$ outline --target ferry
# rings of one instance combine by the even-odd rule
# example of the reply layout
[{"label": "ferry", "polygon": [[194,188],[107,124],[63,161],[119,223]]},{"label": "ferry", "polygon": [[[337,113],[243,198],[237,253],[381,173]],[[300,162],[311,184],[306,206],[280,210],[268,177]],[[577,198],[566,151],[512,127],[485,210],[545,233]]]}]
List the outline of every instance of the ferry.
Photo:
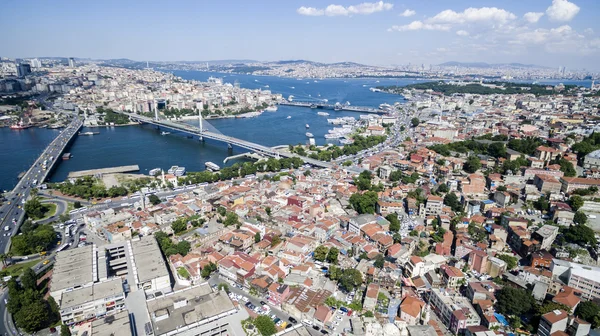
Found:
[{"label": "ferry", "polygon": [[181,176],[185,175],[186,171],[186,168],[184,167],[177,166],[173,166],[168,170],[168,174],[172,174],[176,176]]},{"label": "ferry", "polygon": [[155,176],[161,173],[161,168],[154,168],[149,171],[149,175],[151,176]]},{"label": "ferry", "polygon": [[277,106],[270,106],[266,108],[265,107],[265,111],[270,112],[275,112],[279,109],[278,108]]},{"label": "ferry", "polygon": [[305,126],[307,129],[310,128],[309,124],[306,124]]},{"label": "ferry", "polygon": [[89,136],[97,134],[101,134],[98,132],[80,132],[77,134],[82,135]]},{"label": "ferry", "polygon": [[306,136],[310,138],[314,137],[314,135],[312,133],[308,132],[307,131]]},{"label": "ferry", "polygon": [[325,112],[318,112],[317,114],[320,116],[329,116],[329,113]]},{"label": "ferry", "polygon": [[71,157],[71,153],[65,153],[62,155],[62,159],[65,160],[69,160]]},{"label": "ferry", "polygon": [[205,165],[208,170],[213,171],[219,171],[220,169],[220,167],[216,164],[212,162],[205,162]]},{"label": "ferry", "polygon": [[31,125],[26,125],[21,121],[17,124],[12,125],[11,124],[10,129],[18,129],[16,130],[26,129],[31,127]]}]

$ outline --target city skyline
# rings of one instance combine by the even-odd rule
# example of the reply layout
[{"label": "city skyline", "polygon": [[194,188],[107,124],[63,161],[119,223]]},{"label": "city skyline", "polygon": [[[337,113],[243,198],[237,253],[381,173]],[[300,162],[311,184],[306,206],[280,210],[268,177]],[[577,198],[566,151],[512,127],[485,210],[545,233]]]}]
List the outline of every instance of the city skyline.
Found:
[{"label": "city skyline", "polygon": [[[17,58],[61,56],[97,59],[111,59],[126,58],[141,61],[193,61],[235,59],[250,59],[260,61],[300,59],[326,63],[353,62],[371,65],[387,65],[415,63],[438,64],[449,61],[468,62],[509,63],[514,62],[552,67],[565,66],[571,69],[599,70],[594,61],[600,55],[600,28],[593,18],[600,8],[600,4],[590,0],[541,0],[532,2],[502,1],[457,1],[450,3],[439,1],[423,4],[416,1],[325,1],[307,0],[288,2],[265,2],[248,7],[242,2],[196,4],[191,1],[180,1],[174,4],[105,1],[101,3],[80,3],[68,0],[60,1],[60,5],[31,0],[20,2],[5,2],[0,5],[0,27],[13,33],[0,35],[0,44],[4,46],[2,56]],[[27,11],[27,17],[17,15]],[[53,34],[39,34],[50,30]]]}]

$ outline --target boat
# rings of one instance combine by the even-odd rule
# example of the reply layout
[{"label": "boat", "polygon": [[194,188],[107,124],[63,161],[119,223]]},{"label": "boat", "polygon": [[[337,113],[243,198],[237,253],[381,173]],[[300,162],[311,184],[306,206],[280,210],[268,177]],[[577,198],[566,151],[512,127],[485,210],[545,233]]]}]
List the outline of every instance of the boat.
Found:
[{"label": "boat", "polygon": [[80,132],[77,134],[82,135],[89,136],[93,135],[100,134],[99,132]]},{"label": "boat", "polygon": [[382,90],[380,89],[371,87],[370,90],[370,91],[375,92],[382,92]]},{"label": "boat", "polygon": [[212,162],[205,162],[205,165],[208,170],[213,171],[219,171],[220,169],[220,167],[214,163]]},{"label": "boat", "polygon": [[286,120],[287,119],[291,119],[291,116],[287,116]]},{"label": "boat", "polygon": [[308,131],[305,135],[310,138],[311,138],[315,136],[311,133],[309,132]]},{"label": "boat", "polygon": [[294,85],[293,87],[292,85],[291,89],[295,89]]},{"label": "boat", "polygon": [[278,107],[273,105],[274,106],[270,106],[266,108],[265,107],[265,111],[270,112],[276,112],[278,109]]},{"label": "boat", "polygon": [[320,116],[329,116],[329,113],[325,112],[318,112],[317,114]]},{"label": "boat", "polygon": [[149,173],[150,176],[156,176],[162,172],[161,168],[154,168],[150,170]]},{"label": "boat", "polygon": [[160,135],[164,135],[162,136],[170,134],[170,132],[166,132],[164,131],[160,133],[162,134]]},{"label": "boat", "polygon": [[309,124],[306,124],[305,126],[307,129],[310,128]]},{"label": "boat", "polygon": [[263,86],[266,88],[267,88],[271,87],[268,85]]},{"label": "boat", "polygon": [[62,159],[65,160],[69,160],[71,157],[71,153],[65,153],[62,155]]},{"label": "boat", "polygon": [[15,124],[10,126],[10,129],[14,129],[18,130],[30,128],[32,126],[30,125],[26,125],[21,121],[17,124]]}]

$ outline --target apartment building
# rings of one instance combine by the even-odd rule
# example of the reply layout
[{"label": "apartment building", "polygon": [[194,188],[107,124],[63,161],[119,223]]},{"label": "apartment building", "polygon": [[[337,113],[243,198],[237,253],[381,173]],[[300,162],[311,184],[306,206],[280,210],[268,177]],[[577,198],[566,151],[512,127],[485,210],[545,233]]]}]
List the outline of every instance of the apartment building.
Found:
[{"label": "apartment building", "polygon": [[456,335],[462,330],[469,326],[481,325],[481,319],[474,307],[470,303],[468,298],[464,297],[458,292],[451,289],[443,289],[433,288],[430,292],[430,303],[434,311],[443,323],[447,326],[450,331]]},{"label": "apartment building", "polygon": [[558,259],[553,259],[551,266],[552,278],[560,280],[577,291],[581,292],[581,298],[585,300],[600,299],[600,267],[596,267],[580,264]]}]

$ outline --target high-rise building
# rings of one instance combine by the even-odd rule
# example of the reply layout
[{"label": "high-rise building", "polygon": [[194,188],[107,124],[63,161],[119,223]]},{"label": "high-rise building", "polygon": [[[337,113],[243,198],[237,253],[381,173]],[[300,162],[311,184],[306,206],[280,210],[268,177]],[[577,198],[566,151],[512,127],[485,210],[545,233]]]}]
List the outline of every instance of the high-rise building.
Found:
[{"label": "high-rise building", "polygon": [[32,69],[37,69],[41,68],[41,62],[36,58],[30,60],[30,64]]},{"label": "high-rise building", "polygon": [[17,76],[20,77],[24,77],[27,75],[31,73],[31,66],[30,64],[22,63],[17,66]]},{"label": "high-rise building", "polygon": [[75,62],[74,58],[69,58],[68,63],[69,67],[71,67],[71,68],[75,67]]}]

